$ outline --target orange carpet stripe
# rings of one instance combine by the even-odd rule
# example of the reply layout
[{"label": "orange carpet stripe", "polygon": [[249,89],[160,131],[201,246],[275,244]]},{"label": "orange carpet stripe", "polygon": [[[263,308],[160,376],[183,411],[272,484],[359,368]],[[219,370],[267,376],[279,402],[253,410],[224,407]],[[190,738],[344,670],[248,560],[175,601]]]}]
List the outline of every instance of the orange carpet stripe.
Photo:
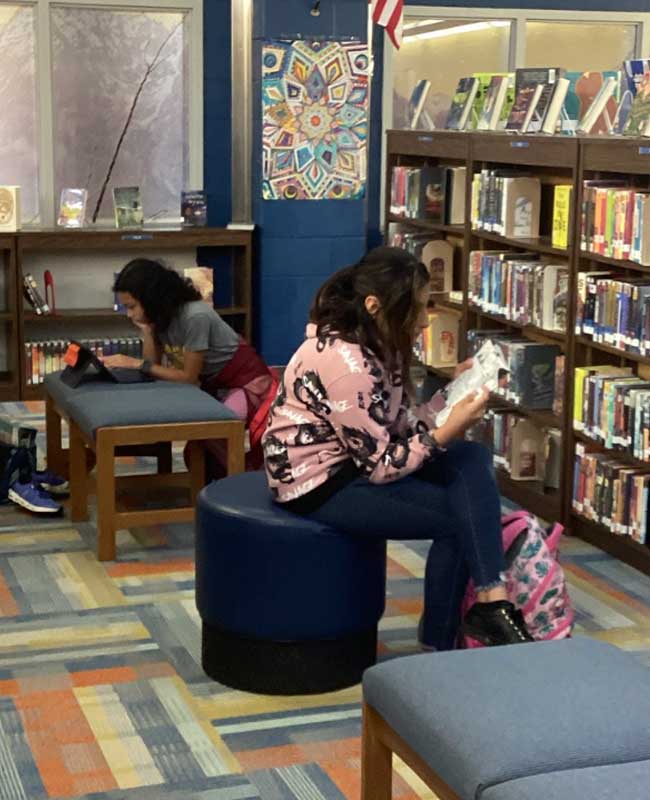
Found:
[{"label": "orange carpet stripe", "polygon": [[20,615],[20,610],[5,580],[4,576],[0,571],[0,617],[11,617]]},{"label": "orange carpet stripe", "polygon": [[415,598],[394,598],[392,602],[395,606],[397,610],[404,614],[411,614],[418,615],[422,613],[423,607],[423,602],[422,598],[419,597]]},{"label": "orange carpet stripe", "polygon": [[171,559],[171,560],[155,563],[148,563],[126,562],[112,564],[106,568],[109,575],[114,578],[138,575],[146,575],[161,574],[179,572],[194,572],[194,559]]},{"label": "orange carpet stripe", "polygon": [[389,557],[387,559],[387,576],[390,578],[412,578],[413,576],[411,572],[402,565]]},{"label": "orange carpet stripe", "polygon": [[17,680],[9,679],[0,681],[0,697],[17,696],[20,692],[19,682]]},{"label": "orange carpet stripe", "polygon": [[235,754],[244,772],[276,768],[308,763],[360,757],[360,738],[349,738],[336,741],[331,741],[307,743],[300,745],[287,745],[249,751],[237,751]]},{"label": "orange carpet stripe", "polygon": [[69,797],[75,794],[78,781],[83,777],[83,773],[71,773],[65,755],[65,748],[76,745],[87,749],[90,764],[96,765],[86,777],[90,779],[98,792],[116,790],[117,784],[107,764],[84,715],[72,691],[40,692],[15,699],[16,708],[21,717],[24,730],[31,752],[48,796],[53,797]]},{"label": "orange carpet stripe", "polygon": [[605,580],[572,563],[565,561],[561,563],[565,572],[571,573],[584,580],[594,587],[605,593],[611,597],[631,607],[643,614],[647,614],[649,610],[647,605],[639,601],[623,591],[615,589]]},{"label": "orange carpet stripe", "polygon": [[348,800],[357,800],[360,796],[360,778],[359,763],[355,761],[351,763],[346,761],[327,761],[320,764],[321,767],[344,796]]},{"label": "orange carpet stripe", "polygon": [[139,679],[137,671],[131,667],[113,667],[113,668],[90,670],[82,672],[74,673],[70,676],[74,687],[84,687],[118,683],[133,682]]}]

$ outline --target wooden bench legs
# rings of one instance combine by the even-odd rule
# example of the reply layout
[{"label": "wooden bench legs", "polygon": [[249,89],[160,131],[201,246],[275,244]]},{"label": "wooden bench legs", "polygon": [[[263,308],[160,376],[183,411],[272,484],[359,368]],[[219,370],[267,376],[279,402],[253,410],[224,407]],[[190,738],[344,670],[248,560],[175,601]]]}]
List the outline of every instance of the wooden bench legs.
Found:
[{"label": "wooden bench legs", "polygon": [[361,794],[361,800],[392,800],[392,758],[393,752],[405,763],[430,787],[440,800],[461,800],[463,799],[435,772],[428,765],[393,729],[374,708],[364,702],[363,709]]},{"label": "wooden bench legs", "polygon": [[[193,520],[198,495],[205,484],[205,452],[203,441],[210,439],[225,439],[228,446],[228,475],[244,472],[244,423],[239,421],[227,421],[216,423],[193,423],[170,425],[131,426],[119,428],[99,428],[94,440],[88,438],[79,428],[73,420],[69,420],[70,430],[70,453],[71,520],[77,522],[88,520],[88,497],[93,483],[89,475],[93,460],[88,453],[96,459],[96,478],[94,485],[97,502],[98,555],[100,561],[115,560],[117,529]],[[117,511],[116,491],[118,487],[135,488],[159,487],[168,483],[188,485],[189,480],[190,504],[182,507],[126,511]],[[156,445],[159,475],[138,475],[115,478],[115,457],[127,451],[137,452],[137,448]],[[188,441],[188,474],[172,473],[171,445],[172,441]],[[56,414],[60,427],[60,417]]]}]

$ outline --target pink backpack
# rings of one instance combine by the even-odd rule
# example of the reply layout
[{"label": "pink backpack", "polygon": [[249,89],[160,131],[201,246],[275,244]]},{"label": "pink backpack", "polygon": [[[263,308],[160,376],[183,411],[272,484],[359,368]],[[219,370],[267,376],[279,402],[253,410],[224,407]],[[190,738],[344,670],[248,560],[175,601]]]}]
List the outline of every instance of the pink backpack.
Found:
[{"label": "pink backpack", "polygon": [[[506,560],[506,587],[509,600],[522,611],[529,632],[536,640],[549,640],[566,638],[571,635],[575,613],[569,597],[564,573],[558,559],[558,546],[564,528],[557,523],[546,532],[535,516],[524,510],[502,517],[503,543]],[[470,582],[463,602],[463,616],[475,602],[474,585]],[[468,637],[463,637],[462,647],[481,647],[480,643]]]}]

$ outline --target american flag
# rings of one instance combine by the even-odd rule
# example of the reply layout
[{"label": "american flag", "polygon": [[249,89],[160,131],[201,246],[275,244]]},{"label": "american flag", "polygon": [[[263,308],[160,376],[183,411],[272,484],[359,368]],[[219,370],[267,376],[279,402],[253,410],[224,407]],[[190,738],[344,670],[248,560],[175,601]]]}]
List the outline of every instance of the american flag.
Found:
[{"label": "american flag", "polygon": [[399,48],[402,42],[402,34],[403,12],[404,0],[369,0],[372,7],[371,11],[373,21],[386,29],[395,47]]}]

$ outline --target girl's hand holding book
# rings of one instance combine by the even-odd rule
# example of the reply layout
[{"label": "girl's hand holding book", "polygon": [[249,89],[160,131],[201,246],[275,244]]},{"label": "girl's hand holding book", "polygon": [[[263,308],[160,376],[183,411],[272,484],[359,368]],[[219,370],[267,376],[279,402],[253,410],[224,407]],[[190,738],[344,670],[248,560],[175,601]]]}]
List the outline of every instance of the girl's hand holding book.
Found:
[{"label": "girl's hand holding book", "polygon": [[452,439],[462,437],[466,430],[483,417],[489,397],[489,390],[486,386],[456,403],[453,407],[446,421],[442,426],[431,431],[433,437],[439,445],[445,447]]}]

